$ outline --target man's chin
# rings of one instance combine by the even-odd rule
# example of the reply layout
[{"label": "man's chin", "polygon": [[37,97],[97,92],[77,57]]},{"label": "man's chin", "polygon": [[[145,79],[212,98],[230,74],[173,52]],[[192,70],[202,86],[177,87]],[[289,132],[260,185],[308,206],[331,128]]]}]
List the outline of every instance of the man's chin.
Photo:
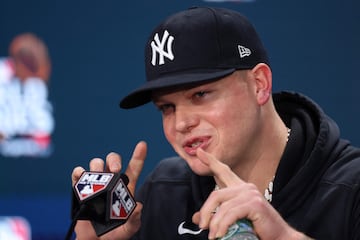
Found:
[{"label": "man's chin", "polygon": [[211,171],[208,166],[207,166],[202,163],[194,163],[190,165],[191,170],[196,174],[202,176],[209,176],[213,175]]}]

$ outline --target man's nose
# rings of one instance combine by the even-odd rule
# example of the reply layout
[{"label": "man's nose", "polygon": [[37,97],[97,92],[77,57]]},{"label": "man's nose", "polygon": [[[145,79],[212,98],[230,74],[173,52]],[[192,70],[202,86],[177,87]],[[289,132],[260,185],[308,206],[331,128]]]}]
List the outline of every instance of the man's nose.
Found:
[{"label": "man's nose", "polygon": [[198,118],[196,114],[192,112],[188,109],[181,108],[177,108],[176,111],[176,130],[180,132],[188,132],[192,130],[196,125],[198,121]]}]

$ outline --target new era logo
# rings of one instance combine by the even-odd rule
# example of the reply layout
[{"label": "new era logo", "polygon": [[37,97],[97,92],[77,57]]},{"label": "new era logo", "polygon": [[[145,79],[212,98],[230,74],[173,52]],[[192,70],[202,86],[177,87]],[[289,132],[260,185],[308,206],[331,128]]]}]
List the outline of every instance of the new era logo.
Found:
[{"label": "new era logo", "polygon": [[151,43],[152,51],[152,58],[151,62],[153,66],[155,66],[157,62],[157,56],[158,58],[158,64],[162,66],[165,62],[165,57],[173,61],[174,57],[172,50],[172,45],[174,40],[174,36],[169,35],[169,31],[165,30],[160,41],[158,32],[155,34],[154,39]]},{"label": "new era logo", "polygon": [[240,58],[245,58],[243,57],[249,56],[251,55],[251,51],[250,49],[240,45],[238,45],[239,55],[240,53]]}]

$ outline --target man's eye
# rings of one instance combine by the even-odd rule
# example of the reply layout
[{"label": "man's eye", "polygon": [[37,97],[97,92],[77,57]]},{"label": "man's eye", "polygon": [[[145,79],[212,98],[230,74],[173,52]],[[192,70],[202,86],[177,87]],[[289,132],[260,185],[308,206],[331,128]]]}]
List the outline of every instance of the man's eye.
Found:
[{"label": "man's eye", "polygon": [[209,97],[207,96],[212,92],[208,91],[200,91],[196,92],[193,96],[193,100],[202,100]]},{"label": "man's eye", "polygon": [[158,106],[159,111],[160,111],[164,114],[169,113],[173,111],[174,111],[174,106],[171,104],[165,104]]},{"label": "man's eye", "polygon": [[205,91],[198,91],[200,92],[196,92],[195,95],[197,98],[205,97],[204,96],[208,93]]}]

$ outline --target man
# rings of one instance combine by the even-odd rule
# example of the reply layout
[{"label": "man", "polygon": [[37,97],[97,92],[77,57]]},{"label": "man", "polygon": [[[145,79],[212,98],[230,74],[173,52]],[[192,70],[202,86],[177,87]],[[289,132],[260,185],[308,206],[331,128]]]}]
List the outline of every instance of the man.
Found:
[{"label": "man", "polygon": [[[278,239],[360,239],[360,150],[350,146],[348,142],[339,138],[339,131],[336,123],[327,116],[316,103],[301,94],[286,92],[272,94],[272,76],[267,54],[254,28],[242,15],[230,10],[204,7],[189,9],[170,16],[153,31],[146,45],[145,55],[147,82],[122,100],[120,104],[121,108],[133,108],[152,101],[162,113],[164,134],[179,156],[161,161],[138,191],[136,197],[139,204],[127,223],[104,235],[102,239],[213,239],[223,237],[231,225],[241,218],[250,220],[258,237],[263,240]],[[129,188],[134,192],[137,179],[142,169],[147,150],[145,142],[139,142],[125,172],[130,179]],[[106,158],[106,163],[101,159],[92,159],[89,170],[118,172],[122,169],[120,155],[111,152]],[[76,227],[77,239],[97,239],[90,223],[86,221],[79,221]],[[78,166],[72,173],[73,183],[77,181],[84,169]]]}]

